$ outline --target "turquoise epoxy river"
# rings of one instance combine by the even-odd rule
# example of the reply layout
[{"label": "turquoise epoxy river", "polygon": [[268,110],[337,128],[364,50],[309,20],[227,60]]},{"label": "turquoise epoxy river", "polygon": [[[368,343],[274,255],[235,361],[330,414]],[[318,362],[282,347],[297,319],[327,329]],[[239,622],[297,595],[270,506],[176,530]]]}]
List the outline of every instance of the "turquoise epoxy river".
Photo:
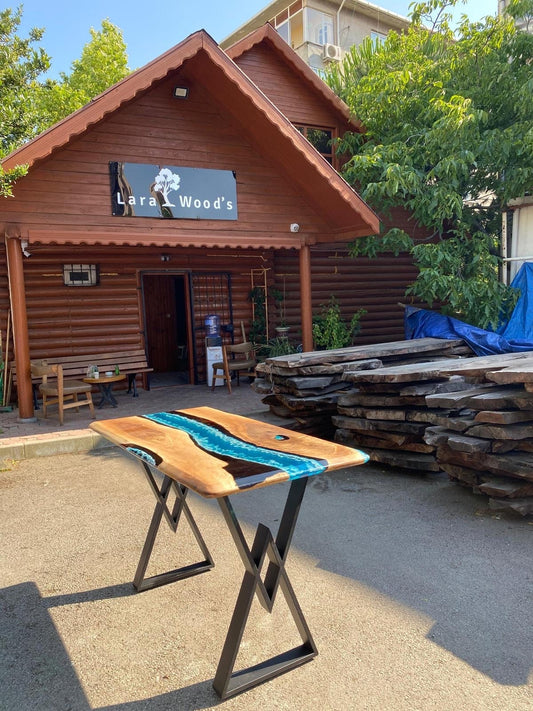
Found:
[{"label": "turquoise epoxy river", "polygon": [[328,464],[323,460],[315,459],[278,451],[246,442],[221,431],[215,427],[182,415],[164,412],[143,416],[159,424],[186,432],[202,449],[219,455],[256,463],[272,469],[286,472],[291,479],[320,474],[326,470]]}]

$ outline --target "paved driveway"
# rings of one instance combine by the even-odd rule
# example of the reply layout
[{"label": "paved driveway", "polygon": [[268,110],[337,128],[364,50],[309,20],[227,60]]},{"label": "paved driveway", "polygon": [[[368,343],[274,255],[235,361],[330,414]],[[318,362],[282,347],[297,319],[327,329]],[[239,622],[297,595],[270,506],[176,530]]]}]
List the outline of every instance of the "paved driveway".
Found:
[{"label": "paved driveway", "polygon": [[[532,521],[491,513],[482,498],[449,483],[444,475],[414,476],[367,465],[315,478],[308,486],[288,563],[288,571],[320,652],[316,660],[223,704],[225,709],[368,711],[529,711],[533,708]],[[4,711],[65,710],[148,711],[210,709],[220,706],[211,684],[240,582],[241,565],[216,503],[191,495],[191,506],[217,564],[211,572],[136,595],[130,585],[153,508],[153,497],[138,465],[111,448],[83,454],[66,454],[5,463],[0,474],[0,707]],[[258,642],[272,651],[300,642],[283,604],[273,617],[254,603],[253,624],[245,633],[242,664],[257,661]],[[243,524],[255,525],[258,509],[265,524],[275,526],[283,496],[280,485],[233,498]],[[180,542],[165,527],[157,539],[152,573],[195,561],[195,542],[185,529]]]}]

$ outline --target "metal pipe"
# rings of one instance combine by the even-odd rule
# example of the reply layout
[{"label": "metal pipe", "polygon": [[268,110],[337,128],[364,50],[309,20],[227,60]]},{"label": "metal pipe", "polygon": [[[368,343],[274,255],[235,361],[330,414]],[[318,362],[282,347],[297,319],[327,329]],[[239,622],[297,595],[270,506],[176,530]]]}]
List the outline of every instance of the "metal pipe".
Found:
[{"label": "metal pipe", "polygon": [[505,262],[518,261],[533,261],[533,256],[521,256],[519,257],[509,257],[503,258],[502,262],[503,261]]},{"label": "metal pipe", "polygon": [[337,46],[340,46],[340,14],[344,5],[346,0],[342,0],[341,4],[336,14],[336,34],[337,40],[336,42]]}]

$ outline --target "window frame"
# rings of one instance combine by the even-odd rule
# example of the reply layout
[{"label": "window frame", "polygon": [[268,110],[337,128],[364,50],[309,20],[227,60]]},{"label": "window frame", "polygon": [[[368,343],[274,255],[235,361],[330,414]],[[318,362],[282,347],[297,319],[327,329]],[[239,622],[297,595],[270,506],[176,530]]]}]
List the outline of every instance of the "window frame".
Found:
[{"label": "window frame", "polygon": [[[338,131],[336,127],[320,125],[314,125],[295,122],[293,125],[309,142],[321,156],[322,155],[338,172],[339,168],[339,162],[333,145],[338,137]],[[308,139],[309,131],[314,131],[312,130],[326,132],[332,135],[330,141],[332,145],[329,146],[330,149],[328,153],[323,152],[318,149],[312,141]]]},{"label": "window frame", "polygon": [[[284,40],[294,49],[304,44],[308,43],[320,46],[327,44],[335,44],[335,16],[323,10],[307,5],[304,6],[302,1],[298,0],[287,7],[269,21]],[[323,26],[326,30],[325,41],[320,42],[315,38],[311,38],[310,33],[310,22],[309,13],[313,12],[322,15],[324,19]],[[301,21],[302,41],[297,45],[293,42],[292,35],[292,24],[297,16],[301,14]],[[318,26],[313,22],[313,27]],[[329,36],[331,31],[331,39]]]}]

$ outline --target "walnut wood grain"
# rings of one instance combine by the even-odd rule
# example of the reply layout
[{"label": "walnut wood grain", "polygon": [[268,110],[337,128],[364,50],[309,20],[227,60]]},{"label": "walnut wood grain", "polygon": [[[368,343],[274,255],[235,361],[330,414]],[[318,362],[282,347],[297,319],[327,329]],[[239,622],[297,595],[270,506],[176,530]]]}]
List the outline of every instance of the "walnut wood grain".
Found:
[{"label": "walnut wood grain", "polygon": [[[91,422],[91,428],[128,452],[132,448],[143,451],[152,457],[158,469],[204,497],[215,498],[290,480],[291,476],[285,471],[209,452],[197,444],[189,434],[175,427],[167,427],[151,420],[145,415]],[[321,462],[325,471],[363,464],[368,459],[365,454],[355,449],[240,416],[224,412],[208,407],[175,410],[174,414],[187,416],[225,430],[238,440],[277,452],[296,455]]]}]

